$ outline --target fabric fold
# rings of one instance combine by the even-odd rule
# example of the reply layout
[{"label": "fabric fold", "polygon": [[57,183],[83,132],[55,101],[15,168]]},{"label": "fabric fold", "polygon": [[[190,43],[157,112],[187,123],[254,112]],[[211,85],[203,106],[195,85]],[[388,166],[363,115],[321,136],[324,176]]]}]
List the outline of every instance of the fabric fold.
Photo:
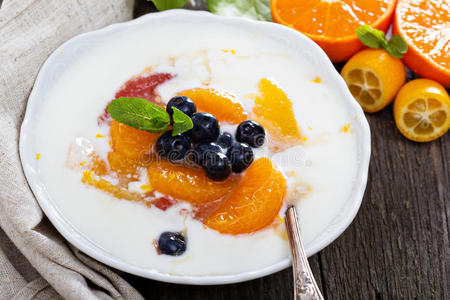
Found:
[{"label": "fabric fold", "polygon": [[142,299],[139,293],[111,269],[88,257],[72,246],[61,236],[45,217],[28,185],[21,166],[18,148],[20,129],[28,97],[40,67],[51,52],[68,39],[80,33],[101,28],[112,23],[125,21],[132,18],[133,0],[121,0],[98,1],[90,0],[61,0],[57,1],[39,0],[6,0],[1,4],[0,13],[0,178],[0,226],[9,238],[37,271],[40,275],[28,281],[20,274],[0,247],[0,299],[54,299],[61,296],[67,299]]}]

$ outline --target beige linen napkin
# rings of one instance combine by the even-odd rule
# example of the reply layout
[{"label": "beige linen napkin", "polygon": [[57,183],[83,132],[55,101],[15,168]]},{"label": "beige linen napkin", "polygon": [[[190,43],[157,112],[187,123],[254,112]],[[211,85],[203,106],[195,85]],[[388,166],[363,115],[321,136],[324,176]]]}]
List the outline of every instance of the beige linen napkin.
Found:
[{"label": "beige linen napkin", "polygon": [[[110,269],[81,253],[64,240],[44,216],[26,181],[20,162],[18,147],[19,132],[29,94],[40,67],[51,52],[65,41],[79,33],[103,27],[112,23],[124,21],[132,18],[133,0],[107,0],[103,1],[91,0],[4,0],[0,9],[0,227],[0,299],[53,299],[62,297],[72,299],[142,299],[138,292]],[[32,264],[26,262],[22,255]]]}]

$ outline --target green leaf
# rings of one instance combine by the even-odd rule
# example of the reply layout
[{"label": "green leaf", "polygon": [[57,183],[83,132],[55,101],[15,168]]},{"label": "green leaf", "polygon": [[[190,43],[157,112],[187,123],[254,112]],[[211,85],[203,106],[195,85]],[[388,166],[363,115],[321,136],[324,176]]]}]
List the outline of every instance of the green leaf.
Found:
[{"label": "green leaf", "polygon": [[134,128],[152,133],[159,133],[167,130],[170,124],[170,115],[162,108],[144,99],[138,98],[128,98],[124,97],[113,100],[108,106],[107,110],[113,119],[119,122]]},{"label": "green leaf", "polygon": [[180,110],[175,107],[172,107],[173,111],[173,115],[172,116],[173,120],[172,131],[172,136],[174,136],[180,134],[189,130],[193,128],[193,123],[191,118]]},{"label": "green leaf", "polygon": [[384,32],[379,30],[375,29],[368,25],[363,25],[356,29],[356,33],[361,42],[365,45],[372,48],[382,48],[386,50],[390,55],[396,58],[402,58],[403,54],[407,52],[408,48],[407,44],[403,37],[399,35],[393,35],[387,43]]},{"label": "green leaf", "polygon": [[407,52],[408,48],[407,44],[403,37],[399,35],[393,35],[387,44],[386,51],[391,55],[396,58],[402,58],[403,54]]},{"label": "green leaf", "polygon": [[187,0],[151,0],[149,1],[153,2],[156,7],[159,11],[167,10],[170,9],[181,8],[185,6],[187,2]]},{"label": "green leaf", "polygon": [[359,39],[362,43],[368,47],[373,48],[384,48],[388,45],[387,44],[386,38],[384,32],[377,29],[373,29],[371,26],[367,25],[363,25],[356,29],[356,33]]},{"label": "green leaf", "polygon": [[266,21],[272,21],[271,11],[270,6],[270,0],[207,0],[207,4],[210,11],[214,13],[219,15],[230,16],[239,16],[246,17],[252,19]]}]

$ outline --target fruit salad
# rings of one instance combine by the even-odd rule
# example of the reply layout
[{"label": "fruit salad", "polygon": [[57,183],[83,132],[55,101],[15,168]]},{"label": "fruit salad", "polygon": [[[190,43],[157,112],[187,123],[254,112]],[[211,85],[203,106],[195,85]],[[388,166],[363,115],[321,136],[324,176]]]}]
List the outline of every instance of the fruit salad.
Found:
[{"label": "fruit salad", "polygon": [[[302,144],[302,136],[294,114],[291,101],[281,87],[269,79],[263,78],[259,81],[253,109],[249,111],[231,91],[200,87],[179,91],[165,104],[155,89],[178,75],[168,73],[144,73],[129,79],[115,94],[115,98],[98,118],[98,125],[109,127],[109,148],[106,159],[101,159],[94,149],[87,160],[75,162],[83,171],[81,182],[121,199],[141,202],[149,207],[154,206],[164,211],[180,202],[190,204],[189,215],[206,226],[223,234],[251,234],[275,223],[285,200],[287,189],[286,176],[269,157],[278,152]],[[186,239],[181,232],[164,232],[158,237],[157,252],[169,255],[182,255],[186,249]],[[158,124],[168,119],[168,126],[163,125],[143,128],[148,120]],[[138,182],[144,193],[137,193],[131,188]],[[68,160],[72,162],[79,153],[70,150]],[[265,146],[262,153],[254,154],[254,150]],[[180,124],[177,118],[185,118]],[[179,131],[179,125],[185,127]]]},{"label": "fruit salad", "polygon": [[216,24],[199,37],[197,24],[189,24],[164,24],[157,28],[149,27],[122,37],[119,44],[116,38],[81,54],[54,83],[43,104],[36,139],[45,142],[37,145],[39,171],[47,192],[57,207],[78,232],[100,247],[128,264],[163,273],[194,276],[235,274],[269,266],[289,258],[289,248],[284,221],[284,211],[290,203],[299,208],[303,240],[307,246],[331,225],[352,194],[358,170],[358,112],[351,109],[341,84],[312,60],[268,37]]}]

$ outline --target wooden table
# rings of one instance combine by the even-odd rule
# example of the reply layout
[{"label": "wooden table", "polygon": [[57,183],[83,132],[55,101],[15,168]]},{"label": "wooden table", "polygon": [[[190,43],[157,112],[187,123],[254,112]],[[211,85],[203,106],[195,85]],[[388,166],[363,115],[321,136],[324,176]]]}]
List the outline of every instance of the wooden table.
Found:
[{"label": "wooden table", "polygon": [[[371,128],[372,138],[372,153],[367,188],[360,211],[351,225],[335,242],[309,259],[313,272],[326,299],[450,299],[450,133],[431,143],[422,144],[411,142],[404,138],[396,128],[393,118],[392,106],[378,113],[367,116]],[[140,278],[132,275],[125,275],[126,279],[148,299],[292,299],[292,279],[291,268],[275,274],[255,280],[238,284],[218,286],[191,286],[168,284]],[[152,5],[143,0],[136,0],[136,17],[153,10]]]}]

